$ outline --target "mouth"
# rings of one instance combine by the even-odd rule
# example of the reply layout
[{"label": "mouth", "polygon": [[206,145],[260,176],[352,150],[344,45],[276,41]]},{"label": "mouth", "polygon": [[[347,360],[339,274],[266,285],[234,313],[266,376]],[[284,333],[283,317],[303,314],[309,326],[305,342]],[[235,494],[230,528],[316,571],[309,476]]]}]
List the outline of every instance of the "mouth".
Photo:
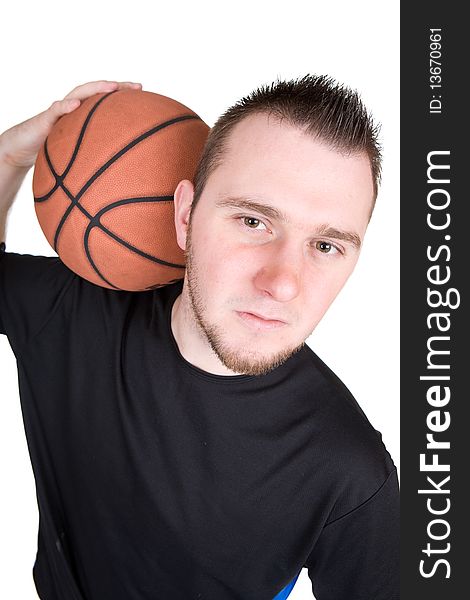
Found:
[{"label": "mouth", "polygon": [[255,313],[236,311],[240,318],[247,324],[251,327],[260,330],[276,329],[286,325],[287,323],[283,321],[275,319],[269,319]]}]

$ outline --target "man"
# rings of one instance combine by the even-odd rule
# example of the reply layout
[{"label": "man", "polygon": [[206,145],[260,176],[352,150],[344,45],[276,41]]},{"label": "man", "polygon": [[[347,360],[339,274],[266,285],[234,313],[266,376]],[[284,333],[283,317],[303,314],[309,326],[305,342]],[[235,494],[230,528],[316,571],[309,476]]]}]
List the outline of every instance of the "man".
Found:
[{"label": "man", "polygon": [[[0,262],[0,331],[6,334],[17,357],[22,408],[38,493],[40,520],[37,559],[32,573],[42,599],[203,599],[280,600],[288,596],[303,566],[307,568],[317,600],[398,599],[398,486],[396,469],[380,438],[348,390],[305,342],[354,269],[374,205],[380,176],[380,153],[375,128],[357,95],[325,77],[307,77],[260,88],[228,109],[212,128],[193,183],[181,180],[174,194],[176,234],[187,260],[184,280],[150,292],[118,292],[96,286],[71,273],[58,259],[3,252]],[[34,137],[33,151],[18,126],[0,136],[4,194],[11,202],[23,175],[59,113],[75,109],[78,99],[120,84],[100,82],[81,86],[29,124],[28,135]]]}]

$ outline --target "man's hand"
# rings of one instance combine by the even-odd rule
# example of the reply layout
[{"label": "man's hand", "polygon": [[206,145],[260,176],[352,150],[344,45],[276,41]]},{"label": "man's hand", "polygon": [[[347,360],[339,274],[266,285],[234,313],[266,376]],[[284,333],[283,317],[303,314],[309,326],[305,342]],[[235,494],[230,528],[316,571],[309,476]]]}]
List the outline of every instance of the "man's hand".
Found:
[{"label": "man's hand", "polygon": [[82,100],[99,93],[106,93],[123,88],[142,89],[141,83],[108,81],[103,80],[86,83],[75,88],[61,100],[53,102],[48,109],[29,119],[8,129],[0,135],[0,160],[13,167],[28,169],[34,165],[39,151],[56,121],[63,115],[71,112],[80,106]]}]

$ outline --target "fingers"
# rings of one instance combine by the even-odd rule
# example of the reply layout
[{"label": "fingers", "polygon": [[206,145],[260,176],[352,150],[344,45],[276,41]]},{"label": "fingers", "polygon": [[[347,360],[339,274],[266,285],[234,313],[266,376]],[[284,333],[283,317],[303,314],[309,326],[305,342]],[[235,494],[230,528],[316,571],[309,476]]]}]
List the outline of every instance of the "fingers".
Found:
[{"label": "fingers", "polygon": [[142,88],[142,84],[141,83],[133,82],[117,82],[118,84],[118,88],[125,87],[133,88],[134,87]]},{"label": "fingers", "polygon": [[101,80],[83,84],[75,88],[61,100],[53,102],[47,111],[44,111],[44,117],[49,123],[53,123],[62,115],[73,111],[80,105],[82,100],[99,93],[105,93],[125,88],[138,90],[142,89],[142,84],[135,82],[122,82]]},{"label": "fingers", "polygon": [[42,124],[49,129],[61,116],[74,110],[80,106],[82,100],[99,93],[105,93],[125,88],[141,90],[143,84],[135,82],[119,82],[115,81],[99,80],[100,81],[89,82],[76,87],[61,100],[53,102],[49,108],[37,116]]},{"label": "fingers", "polygon": [[49,108],[43,113],[48,122],[55,122],[59,117],[76,109],[82,102],[77,98],[70,98],[59,101],[53,102]]},{"label": "fingers", "polygon": [[137,89],[142,89],[142,84],[134,82],[122,82],[102,80],[83,84],[75,88],[63,98],[64,100],[71,99],[76,99],[83,100],[93,95],[100,93],[105,93],[124,88]]}]

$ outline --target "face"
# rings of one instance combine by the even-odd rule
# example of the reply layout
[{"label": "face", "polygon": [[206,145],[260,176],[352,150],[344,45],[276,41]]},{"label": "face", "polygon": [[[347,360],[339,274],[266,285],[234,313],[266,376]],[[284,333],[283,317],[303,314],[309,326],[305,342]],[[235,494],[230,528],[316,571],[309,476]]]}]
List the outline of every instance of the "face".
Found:
[{"label": "face", "polygon": [[369,160],[366,155],[343,155],[298,129],[262,114],[246,117],[232,129],[222,164],[213,171],[192,214],[193,186],[188,180],[180,182],[175,195],[175,220],[179,245],[186,253],[186,275],[182,294],[199,333],[210,346],[224,366],[236,373],[260,375],[269,372],[301,348],[341,289],[356,265],[373,201],[373,184]]}]

